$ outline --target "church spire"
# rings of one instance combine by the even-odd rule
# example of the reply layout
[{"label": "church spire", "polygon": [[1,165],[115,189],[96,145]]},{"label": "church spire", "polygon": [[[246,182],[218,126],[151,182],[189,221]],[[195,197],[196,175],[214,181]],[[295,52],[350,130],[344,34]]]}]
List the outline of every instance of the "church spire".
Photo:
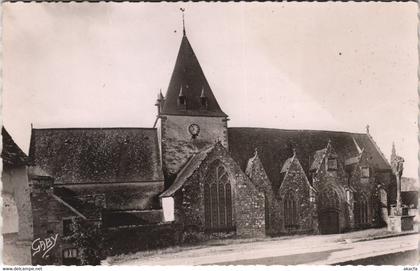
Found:
[{"label": "church spire", "polygon": [[390,160],[391,164],[393,161],[393,159],[394,161],[396,157],[397,157],[395,145],[395,142],[392,143],[392,148]]},{"label": "church spire", "polygon": [[[185,24],[183,18],[183,24],[184,32],[178,54],[173,71],[165,97],[165,102],[162,111],[162,115],[194,115],[218,117],[228,117],[221,109],[218,103],[206,78],[198,60],[185,33]],[[184,8],[180,10],[184,13]],[[182,96],[181,93],[181,85],[182,87]]]},{"label": "church spire", "polygon": [[184,15],[185,10],[184,8],[180,8],[181,12],[182,12],[182,16],[183,30],[183,36],[186,36],[185,23],[185,19],[184,17],[185,13]]}]

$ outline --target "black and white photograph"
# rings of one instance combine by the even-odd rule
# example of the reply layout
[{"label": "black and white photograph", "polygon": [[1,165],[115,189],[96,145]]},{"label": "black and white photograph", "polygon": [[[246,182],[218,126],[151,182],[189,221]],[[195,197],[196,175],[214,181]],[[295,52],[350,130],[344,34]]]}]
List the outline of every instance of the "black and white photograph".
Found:
[{"label": "black and white photograph", "polygon": [[418,84],[418,6],[416,2],[159,2],[155,3],[127,2],[54,2],[6,2],[2,4],[1,81],[2,87],[1,138],[2,266],[220,266],[332,266],[340,270],[343,266],[400,265],[416,270],[419,263],[419,247]]}]

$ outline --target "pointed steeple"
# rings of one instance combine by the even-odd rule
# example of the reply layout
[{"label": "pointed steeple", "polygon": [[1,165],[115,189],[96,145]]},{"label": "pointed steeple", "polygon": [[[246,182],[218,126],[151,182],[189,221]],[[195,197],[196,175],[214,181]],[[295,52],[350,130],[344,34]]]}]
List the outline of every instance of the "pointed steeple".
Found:
[{"label": "pointed steeple", "polygon": [[[156,106],[157,106],[158,110],[158,114],[159,116],[162,108],[163,108],[164,102],[165,100],[163,95],[161,91],[161,88],[157,96],[157,99],[155,105]],[[155,123],[156,125],[156,120]]]},{"label": "pointed steeple", "polygon": [[393,141],[392,146],[392,155],[396,155],[395,141],[394,143]]},{"label": "pointed steeple", "polygon": [[[206,78],[195,54],[187,37],[184,33],[174,68],[165,98],[165,103],[161,113],[164,115],[190,115],[209,116],[228,117],[221,109],[216,99]],[[186,104],[186,108],[179,108],[179,103],[178,99],[180,91],[182,85],[182,93],[185,97]],[[202,104],[203,100],[201,98],[203,93],[205,96],[206,104],[203,108]]]},{"label": "pointed steeple", "polygon": [[183,36],[186,36],[185,25],[184,13],[185,9],[182,9],[182,13],[183,27]]},{"label": "pointed steeple", "polygon": [[160,101],[164,100],[164,97],[162,93],[162,91],[160,88],[159,93],[159,99]]},{"label": "pointed steeple", "polygon": [[390,160],[391,163],[396,159],[397,155],[396,153],[395,142],[392,143],[392,148]]}]

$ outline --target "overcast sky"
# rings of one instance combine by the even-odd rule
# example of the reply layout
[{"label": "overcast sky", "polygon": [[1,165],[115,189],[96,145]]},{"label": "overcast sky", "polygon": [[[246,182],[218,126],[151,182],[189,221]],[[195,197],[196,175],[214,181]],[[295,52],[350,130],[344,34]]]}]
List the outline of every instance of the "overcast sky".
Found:
[{"label": "overcast sky", "polygon": [[225,4],[193,3],[3,3],[3,122],[18,144],[27,153],[29,145],[30,123],[36,127],[152,127],[156,114],[154,104],[159,88],[165,94],[182,37],[181,7],[186,8],[186,22],[187,34],[208,80],[221,107],[230,117],[229,126],[269,127],[291,129],[319,129],[355,132],[365,132],[365,126],[369,123],[371,133],[388,159],[393,140],[396,144],[398,153],[406,158],[405,176],[417,176],[417,59],[417,3],[231,3]]}]

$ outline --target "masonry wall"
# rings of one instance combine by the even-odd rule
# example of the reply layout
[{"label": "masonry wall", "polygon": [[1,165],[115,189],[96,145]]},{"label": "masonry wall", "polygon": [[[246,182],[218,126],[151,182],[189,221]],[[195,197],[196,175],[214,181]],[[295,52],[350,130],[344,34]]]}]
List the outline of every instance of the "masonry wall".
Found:
[{"label": "masonry wall", "polygon": [[[36,251],[32,250],[32,265],[60,265],[62,261],[61,255],[62,245],[62,218],[75,216],[75,214],[71,212],[52,198],[52,180],[31,180],[32,186],[32,191],[31,201],[33,208],[33,213],[34,237],[33,241],[41,241],[47,238],[56,237],[58,234],[57,243],[45,256],[43,251],[33,255]],[[37,242],[33,247],[37,248]]]},{"label": "masonry wall", "polygon": [[315,206],[315,203],[311,202],[310,199],[311,187],[301,166],[296,157],[292,162],[285,176],[278,193],[279,197],[281,200],[281,213],[284,218],[284,201],[288,193],[294,194],[297,201],[298,223],[298,229],[286,229],[284,226],[284,219],[282,228],[285,233],[293,233],[306,232],[317,233],[317,218]]},{"label": "masonry wall", "polygon": [[[341,162],[337,159],[338,166],[337,170],[328,170],[327,166],[325,158],[319,169],[314,182],[314,188],[318,191],[318,197],[327,190],[334,190],[338,196],[339,202],[338,206],[336,206],[339,210],[339,226],[340,232],[346,231],[352,229],[354,224],[353,206],[353,202],[346,199],[346,193],[344,188],[347,184],[347,180],[348,178]],[[318,203],[317,206],[319,215],[323,211],[322,204]],[[317,199],[318,202],[320,200],[319,197]]]},{"label": "masonry wall", "polygon": [[273,191],[272,185],[258,156],[257,155],[249,160],[247,168],[246,173],[256,188],[260,193],[264,194],[265,204],[265,224],[266,234],[269,236],[279,236],[282,232],[282,222],[281,205],[280,201],[277,196]]},{"label": "masonry wall", "polygon": [[[162,159],[164,174],[167,181],[166,187],[170,186],[174,179],[176,174],[194,152],[212,146],[216,141],[220,141],[225,148],[228,148],[227,129],[227,125],[226,118],[216,117],[184,116],[176,116],[168,115],[161,118],[161,133]],[[200,129],[199,135],[193,139],[188,129],[191,124],[195,124],[199,125]]]},{"label": "masonry wall", "polygon": [[15,206],[9,206],[12,208],[16,208],[18,217],[16,218],[17,222],[16,232],[18,232],[18,240],[23,241],[31,241],[33,236],[32,223],[32,210],[30,199],[30,191],[29,186],[26,166],[20,166],[11,168],[5,167],[2,172],[2,181],[3,189],[2,193],[6,193],[10,195],[14,200]]},{"label": "masonry wall", "polygon": [[[369,163],[369,153],[364,152],[358,164],[355,164],[352,168],[350,182],[355,191],[355,199],[364,194],[368,202],[368,223],[363,225],[357,224],[357,219],[355,219],[355,227],[359,228],[362,227],[368,227],[383,226],[385,222],[382,213],[381,215],[380,192],[380,187],[386,188],[387,194],[392,197],[388,197],[388,201],[393,199],[392,194],[392,189],[389,189],[391,178],[390,172],[379,171]],[[370,171],[370,178],[362,177],[362,167],[369,167]],[[357,211],[355,208],[354,212],[357,217]]]},{"label": "masonry wall", "polygon": [[211,164],[216,161],[220,161],[224,166],[229,175],[229,179],[232,187],[232,197],[233,205],[232,211],[233,223],[235,227],[237,236],[243,237],[256,236],[265,236],[265,214],[264,197],[263,193],[259,193],[249,179],[227,153],[225,149],[221,145],[215,148],[187,180],[184,184],[182,188],[177,191],[175,195],[175,220],[183,225],[184,229],[191,229],[196,231],[205,232],[204,195],[204,179]]}]

